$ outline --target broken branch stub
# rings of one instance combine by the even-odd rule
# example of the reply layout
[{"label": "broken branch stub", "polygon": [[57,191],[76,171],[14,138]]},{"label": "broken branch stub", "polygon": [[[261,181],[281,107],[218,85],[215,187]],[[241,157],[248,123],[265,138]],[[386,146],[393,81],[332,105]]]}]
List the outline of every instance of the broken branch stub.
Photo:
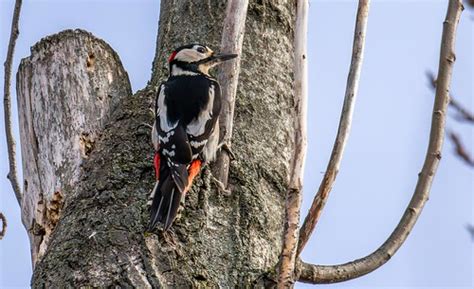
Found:
[{"label": "broken branch stub", "polygon": [[28,232],[30,239],[33,264],[42,256],[46,249],[49,237],[58,222],[65,199],[72,190],[80,176],[82,160],[88,157],[110,114],[121,98],[131,95],[130,82],[118,56],[108,44],[85,31],[79,30],[67,30],[43,39],[31,48],[31,55],[21,61],[17,77],[17,90],[24,185],[24,195],[22,201],[22,220]]}]

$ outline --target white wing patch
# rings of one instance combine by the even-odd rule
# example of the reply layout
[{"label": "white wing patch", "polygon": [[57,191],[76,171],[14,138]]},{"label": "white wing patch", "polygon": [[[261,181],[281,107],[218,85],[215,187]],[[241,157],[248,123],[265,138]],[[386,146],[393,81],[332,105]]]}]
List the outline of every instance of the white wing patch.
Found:
[{"label": "white wing patch", "polygon": [[195,148],[197,148],[206,144],[207,143],[207,139],[204,140],[200,142],[196,141],[190,141],[190,145]]},{"label": "white wing patch", "polygon": [[215,127],[202,151],[203,160],[206,162],[210,162],[214,160],[216,157],[219,139],[219,130],[220,132],[219,125],[219,121],[217,121]]},{"label": "white wing patch", "polygon": [[156,120],[153,125],[152,132],[152,141],[155,151],[158,151],[159,149],[159,137],[158,132],[156,126]]},{"label": "white wing patch", "polygon": [[159,136],[157,137],[159,137],[159,141],[164,144],[168,143],[170,136],[173,136],[175,132],[172,130],[168,132],[167,131],[166,136],[163,137]]},{"label": "white wing patch", "polygon": [[170,151],[166,149],[163,149],[162,151],[163,155],[171,157],[174,157],[175,155],[175,151],[173,150]]},{"label": "white wing patch", "polygon": [[206,106],[200,113],[197,118],[192,121],[186,128],[186,132],[190,135],[197,137],[201,135],[205,132],[205,127],[207,122],[211,119],[214,101],[214,85],[209,86],[209,98],[208,102]]},{"label": "white wing patch", "polygon": [[159,117],[160,121],[160,126],[161,130],[165,132],[169,132],[170,130],[175,129],[178,123],[178,122],[173,123],[169,123],[167,117],[167,108],[165,102],[164,104],[165,96],[165,90],[166,88],[163,84],[160,89],[160,92],[158,98],[157,112],[156,113],[157,117]]}]

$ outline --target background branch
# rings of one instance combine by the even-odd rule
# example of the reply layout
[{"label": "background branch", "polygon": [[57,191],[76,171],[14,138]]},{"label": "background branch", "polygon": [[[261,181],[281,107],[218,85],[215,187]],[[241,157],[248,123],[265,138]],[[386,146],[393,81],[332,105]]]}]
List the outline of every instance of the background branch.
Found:
[{"label": "background branch", "polygon": [[469,234],[473,242],[474,240],[474,226],[470,224],[466,224],[466,226],[465,227]]},{"label": "background branch", "polygon": [[459,114],[460,115],[456,118],[459,120],[463,120],[469,122],[474,123],[474,114],[473,114],[459,102],[454,98],[451,96],[450,100],[450,104]]},{"label": "background branch", "polygon": [[[456,99],[451,94],[449,98],[450,98],[450,103],[449,103],[452,108],[458,112],[458,116],[457,119],[460,120],[465,120],[463,121],[474,123],[474,114],[465,107]],[[430,82],[431,86],[432,89],[436,89],[436,83],[437,81],[435,76],[432,72],[428,71],[427,70],[426,74]]]},{"label": "background branch", "polygon": [[449,132],[448,134],[450,139],[453,143],[455,147],[455,152],[458,157],[462,159],[465,163],[471,167],[474,167],[474,159],[467,150],[466,148],[461,141],[459,135],[453,132]]},{"label": "background branch", "polygon": [[449,93],[453,64],[455,60],[454,46],[455,42],[455,34],[463,7],[460,0],[450,0],[443,30],[437,86],[432,118],[431,130],[428,148],[424,164],[417,183],[414,194],[398,225],[386,241],[373,253],[363,258],[345,264],[329,266],[313,265],[299,261],[297,266],[299,281],[313,283],[331,283],[344,281],[356,278],[371,272],[386,263],[396,252],[404,242],[415,224],[429,195],[430,188],[440,160],[444,135],[446,112],[449,100]]},{"label": "background branch", "polygon": [[6,233],[7,226],[7,222],[6,218],[3,214],[3,213],[0,212],[0,216],[1,226],[2,229],[0,231],[0,240],[2,240]]},{"label": "background branch", "polygon": [[295,129],[294,140],[295,144],[294,155],[291,163],[289,185],[286,201],[286,219],[285,230],[281,255],[278,282],[278,288],[290,288],[294,283],[295,262],[296,258],[298,235],[298,230],[302,197],[302,189],[307,141],[307,131],[306,127],[307,111],[307,36],[308,4],[308,0],[300,0],[296,2],[296,19],[294,41],[294,85],[295,101],[297,102],[296,113],[294,120],[294,125]]},{"label": "background branch", "polygon": [[18,179],[17,173],[16,150],[16,144],[13,132],[12,126],[11,103],[10,87],[11,85],[11,69],[15,47],[19,32],[19,19],[21,8],[22,0],[16,0],[13,15],[10,36],[7,53],[7,56],[4,65],[5,70],[4,77],[4,112],[5,130],[9,162],[9,172],[7,176],[11,183],[17,200],[21,207],[21,202],[22,194]]},{"label": "background branch", "polygon": [[[245,23],[248,6],[248,0],[229,0],[226,9],[226,15],[222,32],[221,48],[221,52],[228,53],[235,53],[239,56],[233,61],[224,62],[219,69],[218,80],[221,86],[222,92],[222,112],[220,115],[219,126],[221,138],[221,142],[224,143],[230,150],[234,114],[235,99],[237,90],[238,78],[240,71],[240,62],[242,51],[243,38],[245,29]],[[214,174],[219,181],[227,188],[228,176],[230,164],[230,151],[228,150],[220,150],[215,165]]]},{"label": "background branch", "polygon": [[297,255],[299,255],[306,244],[318,221],[338,173],[344,150],[346,144],[349,136],[355,102],[358,90],[358,86],[363,59],[364,48],[370,0],[360,0],[358,8],[355,29],[351,63],[347,83],[344,102],[341,115],[338,131],[329,162],[326,171],[314,200],[301,228],[298,246],[298,251]]}]

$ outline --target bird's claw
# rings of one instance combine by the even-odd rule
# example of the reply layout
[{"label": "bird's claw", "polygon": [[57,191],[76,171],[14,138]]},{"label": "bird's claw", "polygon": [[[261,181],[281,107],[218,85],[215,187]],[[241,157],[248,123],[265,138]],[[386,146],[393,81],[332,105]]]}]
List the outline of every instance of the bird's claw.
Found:
[{"label": "bird's claw", "polygon": [[217,149],[225,150],[229,156],[229,157],[231,160],[235,160],[235,155],[232,151],[229,144],[225,141],[224,141],[219,144],[218,143]]},{"label": "bird's claw", "polygon": [[216,178],[217,177],[212,176],[212,179],[213,181],[216,185],[220,191],[228,195],[232,194],[231,193],[231,191],[225,187],[225,186],[221,181]]}]

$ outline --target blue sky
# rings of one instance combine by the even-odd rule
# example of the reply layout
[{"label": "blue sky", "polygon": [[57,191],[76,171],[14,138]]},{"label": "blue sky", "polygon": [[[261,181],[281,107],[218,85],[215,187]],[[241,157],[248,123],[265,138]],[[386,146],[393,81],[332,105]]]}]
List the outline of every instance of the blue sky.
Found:
[{"label": "blue sky", "polygon": [[[425,155],[430,123],[433,95],[427,84],[425,70],[437,71],[441,33],[447,1],[421,1],[373,1],[369,17],[365,57],[351,135],[337,181],[315,233],[302,255],[304,260],[321,264],[343,263],[364,256],[376,249],[386,238],[399,220],[411,196]],[[341,284],[321,286],[335,288],[430,288],[437,286],[444,288],[473,288],[473,244],[464,226],[474,222],[473,209],[473,171],[461,163],[452,153],[453,146],[446,141],[442,160],[434,182],[430,199],[413,231],[395,257],[380,269],[364,277]],[[154,54],[159,8],[158,1],[145,0],[123,1],[47,1],[33,0],[24,2],[14,64],[15,72],[20,59],[29,55],[29,47],[45,36],[69,28],[83,28],[108,42],[119,54],[131,80],[134,91],[144,87],[150,76],[151,64]],[[357,5],[356,1],[314,1],[310,2],[308,55],[309,65],[308,150],[305,174],[303,212],[304,216],[325,170],[336,132],[343,99],[352,46],[352,36]],[[8,234],[0,243],[0,288],[25,288],[29,286],[31,271],[28,240],[25,230],[21,224],[18,207],[6,177],[8,164],[3,133],[5,124],[0,116],[0,209],[9,220]],[[472,11],[464,11],[459,28],[452,92],[461,103],[472,109],[474,52]],[[0,0],[0,57],[4,62],[14,1]],[[449,118],[447,127],[460,133],[467,147],[474,152],[473,128]],[[309,285],[299,284],[297,288],[309,288]],[[15,98],[14,82],[11,89]]]}]

